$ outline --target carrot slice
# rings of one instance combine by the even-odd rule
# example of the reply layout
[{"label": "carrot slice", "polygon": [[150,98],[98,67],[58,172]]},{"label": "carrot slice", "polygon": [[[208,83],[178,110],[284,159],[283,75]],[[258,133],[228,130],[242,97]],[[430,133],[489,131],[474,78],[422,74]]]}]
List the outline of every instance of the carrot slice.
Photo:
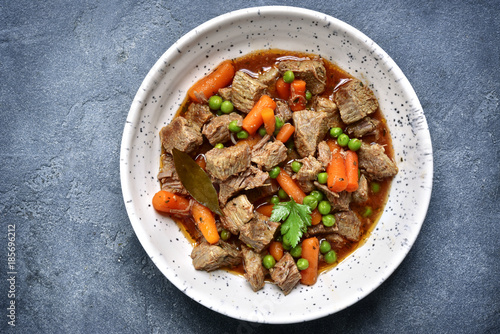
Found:
[{"label": "carrot slice", "polygon": [[296,203],[302,204],[303,200],[306,195],[303,191],[288,174],[285,170],[281,169],[279,174],[277,178],[276,179],[280,186],[289,196],[293,198]]},{"label": "carrot slice", "polygon": [[192,100],[198,103],[204,102],[203,100],[208,98],[217,93],[219,89],[228,86],[232,82],[235,72],[234,67],[231,61],[229,60],[224,62],[214,71],[198,81],[188,90],[188,94],[191,99]]},{"label": "carrot slice", "polygon": [[204,155],[202,154],[200,154],[196,157],[195,161],[204,171],[206,168],[206,160]]},{"label": "carrot slice", "polygon": [[291,83],[290,90],[290,94],[289,105],[291,110],[293,111],[297,111],[305,109],[306,105],[306,82],[302,80],[295,80]]},{"label": "carrot slice", "polygon": [[172,210],[176,210],[180,211],[188,209],[190,201],[183,197],[169,192],[164,190],[160,190],[153,196],[152,203],[155,210],[166,213],[170,213]]},{"label": "carrot slice", "polygon": [[313,226],[319,224],[322,220],[322,216],[318,209],[316,207],[316,209],[312,211],[311,216],[312,220],[311,223]]},{"label": "carrot slice", "polygon": [[280,99],[287,100],[289,99],[290,93],[290,83],[286,83],[281,77],[277,80],[276,85],[276,90],[278,95]]},{"label": "carrot slice", "polygon": [[268,217],[270,217],[272,214],[273,206],[275,205],[271,204],[264,204],[266,205],[262,205],[257,208],[256,211]]},{"label": "carrot slice", "polygon": [[267,95],[263,95],[254,105],[251,111],[247,114],[243,120],[243,126],[242,124],[243,129],[247,131],[251,135],[255,134],[258,129],[264,122],[262,116],[261,111],[265,108],[270,108],[274,111],[276,107],[276,103]]},{"label": "carrot slice", "polygon": [[301,279],[301,283],[307,285],[313,285],[316,283],[318,275],[319,249],[319,241],[315,236],[310,238],[306,239],[302,242],[302,253],[301,257],[309,261],[309,267],[304,270],[300,272],[302,277]]},{"label": "carrot slice", "polygon": [[347,185],[347,178],[345,164],[344,159],[341,152],[341,148],[332,140],[328,140],[327,143],[330,149],[331,153],[331,158],[330,162],[327,167],[327,172],[328,176],[327,183],[329,189],[335,192],[340,192],[346,189]]},{"label": "carrot slice", "polygon": [[202,234],[209,243],[213,244],[219,241],[219,235],[217,229],[215,220],[214,215],[208,208],[197,202],[195,202],[192,208],[192,214],[196,224]]},{"label": "carrot slice", "polygon": [[345,160],[346,172],[347,182],[346,191],[353,192],[357,190],[359,186],[358,181],[358,157],[356,152],[349,150],[346,153]]},{"label": "carrot slice", "polygon": [[295,128],[294,126],[289,123],[287,123],[283,125],[283,126],[280,130],[277,136],[276,135],[276,140],[278,140],[284,143],[287,142],[294,132]]},{"label": "carrot slice", "polygon": [[276,259],[274,260],[278,261],[282,258],[284,253],[284,249],[282,243],[277,241],[273,241],[270,245],[269,250],[270,255],[271,255]]},{"label": "carrot slice", "polygon": [[276,120],[273,109],[267,107],[262,109],[261,114],[264,124],[267,134],[271,135],[274,133]]}]

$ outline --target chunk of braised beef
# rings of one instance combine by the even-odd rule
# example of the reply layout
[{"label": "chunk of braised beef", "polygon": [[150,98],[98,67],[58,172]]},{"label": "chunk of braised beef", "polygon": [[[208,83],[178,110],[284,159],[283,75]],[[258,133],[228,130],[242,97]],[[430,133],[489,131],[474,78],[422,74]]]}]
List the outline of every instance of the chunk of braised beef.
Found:
[{"label": "chunk of braised beef", "polygon": [[344,191],[337,193],[330,190],[327,185],[323,185],[316,181],[314,181],[314,185],[325,194],[327,198],[331,205],[332,212],[349,210],[349,206],[352,198],[350,192]]},{"label": "chunk of braised beef", "polygon": [[281,74],[283,74],[287,71],[293,71],[296,79],[300,79],[305,81],[307,89],[313,94],[318,94],[322,93],[325,89],[326,85],[326,70],[324,66],[323,62],[320,58],[320,60],[307,60],[297,61],[293,60],[289,61],[283,61],[278,64],[278,68]]},{"label": "chunk of braised beef", "polygon": [[304,234],[304,238],[308,238],[314,236],[321,236],[333,233],[338,231],[338,228],[336,224],[332,226],[327,227],[323,224],[321,223],[319,224],[310,226],[307,228],[307,232]]},{"label": "chunk of braised beef", "polygon": [[191,103],[188,108],[184,116],[188,121],[190,121],[193,126],[200,130],[204,124],[211,120],[214,116],[207,104]]},{"label": "chunk of braised beef", "polygon": [[165,151],[171,154],[173,148],[175,148],[186,153],[190,153],[203,144],[203,138],[201,132],[195,127],[185,117],[176,117],[167,125],[160,130],[160,139]]},{"label": "chunk of braised beef", "polygon": [[220,88],[218,91],[218,93],[223,100],[231,101],[232,97],[232,88],[230,87],[223,87],[225,88]]},{"label": "chunk of braised beef", "polygon": [[365,176],[362,174],[358,182],[358,189],[352,193],[352,201],[355,203],[362,203],[367,201],[368,199],[368,182]]},{"label": "chunk of braised beef", "polygon": [[211,245],[205,241],[193,248],[191,255],[195,269],[200,270],[204,270],[209,272],[224,267],[233,267],[241,264],[242,260],[240,251],[232,244],[219,240],[218,244]]},{"label": "chunk of braised beef", "polygon": [[375,143],[369,144],[363,142],[358,152],[358,159],[359,167],[364,174],[366,174],[367,178],[371,180],[382,180],[386,178],[395,176],[399,170],[395,162],[388,157],[383,146]]},{"label": "chunk of braised beef", "polygon": [[287,158],[287,148],[282,142],[278,141],[268,141],[262,148],[254,149],[252,150],[252,154],[251,161],[256,164],[260,167],[265,170],[269,170],[276,166]]},{"label": "chunk of braised beef", "polygon": [[241,227],[253,218],[253,211],[254,207],[249,201],[246,195],[243,194],[233,199],[226,204],[222,210],[225,215],[220,217],[221,222],[222,226],[233,234],[238,235]]},{"label": "chunk of braised beef", "polygon": [[246,194],[250,202],[254,203],[259,200],[277,193],[280,189],[279,185],[275,180],[271,180],[271,182],[266,186],[259,187],[246,191]]},{"label": "chunk of braised beef", "polygon": [[334,94],[335,101],[339,109],[341,118],[344,123],[349,124],[353,123],[375,112],[378,108],[378,102],[372,90],[370,89],[359,80],[355,79],[342,84]]},{"label": "chunk of braised beef", "polygon": [[330,149],[328,145],[325,141],[322,141],[318,144],[317,149],[317,159],[325,169],[326,169],[331,159],[331,153]]},{"label": "chunk of braised beef", "polygon": [[342,236],[336,233],[332,233],[325,236],[325,239],[330,243],[332,248],[336,250],[338,250],[345,246],[347,242]]},{"label": "chunk of braised beef", "polygon": [[269,174],[253,166],[251,166],[240,174],[229,177],[228,179],[224,181],[219,183],[219,202],[224,205],[232,196],[236,195],[239,191],[244,190],[248,190],[261,187],[265,188],[271,185]]},{"label": "chunk of braised beef", "polygon": [[301,279],[301,275],[297,267],[293,258],[287,251],[280,260],[276,263],[274,267],[270,269],[270,273],[273,280],[282,290],[285,295],[288,295],[299,282]]},{"label": "chunk of braised beef", "polygon": [[327,113],[327,124],[328,128],[337,127],[343,127],[342,123],[337,105],[333,101],[328,98],[320,96],[314,96],[311,107],[316,111],[324,112]]},{"label": "chunk of braised beef", "polygon": [[317,112],[309,110],[303,110],[301,111],[297,111],[293,113],[293,119],[295,128],[294,137],[295,148],[296,148],[301,157],[306,157],[310,155],[314,156],[315,154],[318,143],[323,139],[328,130],[327,121],[327,114],[323,112]]},{"label": "chunk of braised beef", "polygon": [[348,211],[339,212],[334,214],[336,220],[336,224],[338,228],[338,234],[351,241],[359,241],[361,236],[361,222],[357,215],[352,211],[350,210]]},{"label": "chunk of braised beef", "polygon": [[375,135],[377,138],[378,136],[377,128],[380,123],[381,122],[368,116],[357,122],[346,127],[346,132],[349,136],[354,137],[360,138],[367,135]]},{"label": "chunk of braised beef", "polygon": [[313,181],[307,180],[297,180],[296,182],[298,186],[302,189],[303,192],[308,193],[316,189],[315,188]]},{"label": "chunk of braised beef", "polygon": [[273,240],[275,232],[280,225],[280,223],[274,222],[269,221],[267,216],[261,214],[256,212],[253,219],[249,222],[240,228],[240,232],[239,239],[248,246],[257,252],[261,252]]},{"label": "chunk of braised beef", "polygon": [[260,255],[248,247],[242,244],[241,250],[243,261],[244,275],[251,287],[254,292],[255,292],[263,288],[265,283],[265,278],[267,271],[262,264],[262,259]]},{"label": "chunk of braised beef", "polygon": [[210,144],[214,146],[219,143],[225,143],[231,139],[231,133],[228,126],[232,121],[236,121],[238,126],[242,126],[243,118],[242,116],[236,113],[229,113],[231,114],[222,115],[218,117],[213,118],[210,122],[204,125],[202,133],[209,140]]},{"label": "chunk of braised beef", "polygon": [[302,166],[298,172],[294,176],[295,179],[299,181],[311,181],[317,179],[317,174],[324,170],[322,165],[317,159],[312,156],[307,157],[302,159],[296,160],[302,164]]},{"label": "chunk of braised beef", "polygon": [[259,75],[257,80],[268,86],[274,83],[279,76],[279,71],[277,68],[273,67],[271,67],[271,68],[264,72],[263,72]]},{"label": "chunk of braised beef", "polygon": [[205,154],[206,164],[206,171],[213,177],[219,180],[223,181],[227,179],[231,176],[235,175],[247,169],[250,165],[251,152],[248,144],[244,143],[245,144],[232,146],[225,148],[213,148]]},{"label": "chunk of braised beef", "polygon": [[292,119],[292,112],[290,108],[286,102],[277,99],[276,103],[275,116],[279,117],[283,122],[286,122]]},{"label": "chunk of braised beef", "polygon": [[233,79],[232,86],[231,96],[231,100],[235,108],[245,113],[249,113],[255,103],[263,94],[267,86],[258,80],[251,77],[243,71],[237,71]]},{"label": "chunk of braised beef", "polygon": [[177,194],[184,195],[188,195],[187,191],[182,184],[180,180],[176,171],[172,155],[167,153],[163,153],[160,158],[162,163],[157,176],[161,186],[161,189]]}]

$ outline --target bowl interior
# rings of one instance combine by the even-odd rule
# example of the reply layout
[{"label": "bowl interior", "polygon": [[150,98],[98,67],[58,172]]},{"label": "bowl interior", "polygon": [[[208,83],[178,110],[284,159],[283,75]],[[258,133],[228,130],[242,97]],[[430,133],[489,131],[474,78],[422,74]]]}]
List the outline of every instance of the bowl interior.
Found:
[{"label": "bowl interior", "polygon": [[[432,149],[426,121],[418,99],[407,79],[391,58],[367,36],[343,22],[321,13],[294,7],[260,7],[231,12],[207,22],[187,34],[169,48],[153,67],[142,84],[132,104],[123,133],[120,164],[123,195],[129,217],[138,238],[152,260],[169,280],[187,295],[209,308],[234,318],[263,323],[290,323],[314,319],[339,311],[361,299],[382,283],[397,267],[409,251],[417,236],[426,214],[432,186]],[[155,212],[151,205],[151,198],[160,189],[156,177],[158,171],[160,146],[158,131],[172,119],[191,85],[210,71],[224,59],[234,58],[256,50],[271,48],[309,52],[320,55],[372,86],[390,128],[399,173],[394,180],[384,213],[366,243],[333,269],[320,275],[317,284],[311,287],[299,286],[289,296],[284,296],[279,288],[269,283],[257,294],[251,290],[245,279],[222,270],[209,273],[194,270],[190,257],[192,247],[172,220]]]}]

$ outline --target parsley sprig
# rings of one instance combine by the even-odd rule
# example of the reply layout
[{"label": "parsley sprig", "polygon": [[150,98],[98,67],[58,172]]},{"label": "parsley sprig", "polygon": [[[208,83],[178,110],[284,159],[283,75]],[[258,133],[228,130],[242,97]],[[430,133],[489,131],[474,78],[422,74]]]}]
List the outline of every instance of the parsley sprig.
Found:
[{"label": "parsley sprig", "polygon": [[311,209],[306,205],[296,203],[292,198],[289,202],[281,202],[274,205],[270,219],[270,220],[275,222],[284,221],[281,226],[281,233],[284,241],[294,247],[298,244],[303,234],[307,231],[307,227],[311,225]]}]

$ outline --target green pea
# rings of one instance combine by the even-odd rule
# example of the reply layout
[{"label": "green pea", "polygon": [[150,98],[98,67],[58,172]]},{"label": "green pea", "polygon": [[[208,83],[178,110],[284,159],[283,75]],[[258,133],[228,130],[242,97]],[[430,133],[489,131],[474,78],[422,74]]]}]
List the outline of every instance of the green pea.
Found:
[{"label": "green pea", "polygon": [[337,255],[335,251],[333,250],[331,250],[324,254],[324,261],[329,264],[335,263],[337,260]]},{"label": "green pea", "polygon": [[291,166],[293,172],[298,173],[302,166],[302,163],[301,163],[297,161],[293,161],[291,165]]},{"label": "green pea", "polygon": [[242,129],[242,127],[240,126],[238,126],[238,121],[234,120],[229,123],[228,128],[231,132],[236,133],[240,132]]},{"label": "green pea", "polygon": [[320,251],[323,255],[331,250],[331,246],[330,244],[327,240],[323,240],[320,244]]},{"label": "green pea", "polygon": [[305,96],[306,100],[309,100],[307,101],[311,100],[312,96],[312,93],[308,90],[307,89]]},{"label": "green pea", "polygon": [[231,101],[225,101],[221,104],[220,108],[223,113],[227,114],[231,113],[234,109],[234,107]]},{"label": "green pea", "polygon": [[338,145],[342,147],[344,147],[348,145],[350,139],[346,134],[342,134],[338,136],[337,141]]},{"label": "green pea", "polygon": [[368,206],[367,206],[362,214],[362,216],[366,218],[367,217],[371,216],[373,212],[372,208]]},{"label": "green pea", "polygon": [[313,190],[315,191],[311,191],[309,195],[310,195],[316,198],[318,202],[322,201],[324,197],[323,193],[317,190]]},{"label": "green pea", "polygon": [[280,167],[276,166],[272,168],[269,172],[269,174],[270,178],[274,179],[277,178],[280,173]]},{"label": "green pea", "polygon": [[[286,250],[290,250],[292,248],[291,244],[289,240],[286,236],[283,236],[282,244],[284,249]],[[283,235],[283,230],[281,232]]]},{"label": "green pea", "polygon": [[309,267],[309,263],[307,259],[301,258],[297,260],[297,268],[302,271],[303,270],[307,269]]},{"label": "green pea", "polygon": [[262,261],[263,265],[266,269],[270,269],[274,267],[276,262],[273,256],[269,254],[265,256],[264,257]]},{"label": "green pea", "polygon": [[300,257],[302,253],[302,249],[300,245],[299,245],[295,247],[290,250],[290,255],[295,258],[299,258]]},{"label": "green pea", "polygon": [[306,205],[312,210],[316,209],[318,203],[317,199],[314,196],[308,195],[306,196],[305,196],[303,200],[303,204]]},{"label": "green pea", "polygon": [[280,188],[278,192],[278,197],[283,200],[285,200],[289,198],[288,194],[281,188]]},{"label": "green pea", "polygon": [[320,184],[326,184],[328,179],[328,174],[326,172],[322,172],[318,174],[317,179]]},{"label": "green pea", "polygon": [[335,216],[331,214],[327,214],[322,217],[322,221],[325,227],[330,227],[334,225],[336,221]]},{"label": "green pea", "polygon": [[294,72],[289,70],[290,71],[286,71],[283,76],[283,81],[286,83],[292,83],[294,80],[295,79]]},{"label": "green pea", "polygon": [[247,132],[248,131],[242,130],[237,133],[237,138],[240,139],[245,139],[249,137],[249,133]]},{"label": "green pea", "polygon": [[330,213],[331,209],[331,204],[327,201],[321,201],[318,205],[318,210],[322,215],[326,215]]},{"label": "green pea", "polygon": [[371,186],[371,191],[374,193],[378,193],[380,191],[381,187],[379,183],[373,182],[372,181],[370,188]]},{"label": "green pea", "polygon": [[332,138],[336,138],[342,134],[343,134],[343,130],[339,127],[335,127],[330,129],[329,133]]},{"label": "green pea", "polygon": [[260,127],[262,128],[259,128],[258,132],[260,136],[264,137],[267,133],[267,132],[264,127]]},{"label": "green pea", "polygon": [[229,239],[231,235],[232,234],[228,231],[224,229],[223,229],[220,234],[220,237],[225,241]]},{"label": "green pea", "polygon": [[221,143],[216,144],[214,147],[220,149],[224,148],[224,145]]},{"label": "green pea", "polygon": [[284,123],[278,116],[275,116],[275,130],[279,131],[282,127],[283,127]]},{"label": "green pea", "polygon": [[209,108],[213,110],[218,110],[220,109],[223,102],[223,101],[222,97],[215,95],[214,95],[210,97],[208,102],[209,104]]},{"label": "green pea", "polygon": [[274,205],[279,203],[280,201],[279,197],[276,195],[274,195],[269,201],[270,203]]},{"label": "green pea", "polygon": [[348,144],[348,148],[353,151],[358,151],[361,146],[361,140],[360,140],[357,138],[353,138],[349,140]]}]

